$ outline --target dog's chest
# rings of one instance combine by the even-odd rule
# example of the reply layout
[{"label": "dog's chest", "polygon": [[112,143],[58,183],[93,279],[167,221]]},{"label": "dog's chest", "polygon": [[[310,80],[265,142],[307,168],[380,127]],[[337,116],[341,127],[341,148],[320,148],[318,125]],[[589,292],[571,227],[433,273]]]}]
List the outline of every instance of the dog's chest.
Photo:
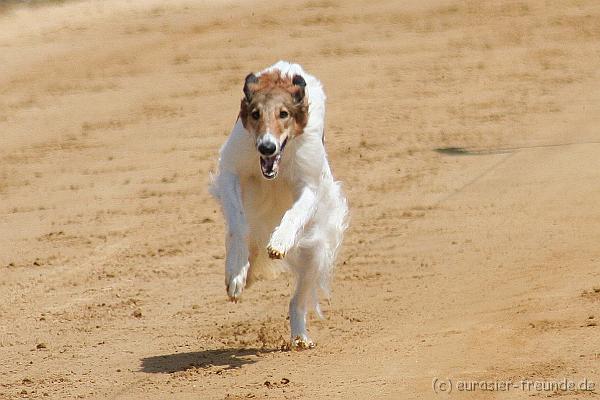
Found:
[{"label": "dog's chest", "polygon": [[268,181],[260,177],[249,177],[241,182],[242,197],[246,213],[249,219],[252,219],[262,223],[278,223],[285,212],[292,206],[294,199],[293,189],[286,180],[277,178],[275,181]]}]

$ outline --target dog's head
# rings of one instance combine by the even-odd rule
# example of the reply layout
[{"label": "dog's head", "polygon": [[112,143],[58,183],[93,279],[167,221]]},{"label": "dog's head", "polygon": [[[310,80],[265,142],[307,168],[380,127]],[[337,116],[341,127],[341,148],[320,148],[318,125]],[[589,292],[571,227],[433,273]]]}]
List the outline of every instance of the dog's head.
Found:
[{"label": "dog's head", "polygon": [[254,136],[257,150],[259,154],[261,171],[265,178],[272,179],[277,176],[281,156],[287,142],[302,134],[308,119],[308,103],[305,93],[306,82],[302,76],[296,74],[292,77],[282,76],[280,72],[276,70],[257,76],[251,73],[246,77],[244,87],[244,97],[241,102],[240,117],[246,130]]}]

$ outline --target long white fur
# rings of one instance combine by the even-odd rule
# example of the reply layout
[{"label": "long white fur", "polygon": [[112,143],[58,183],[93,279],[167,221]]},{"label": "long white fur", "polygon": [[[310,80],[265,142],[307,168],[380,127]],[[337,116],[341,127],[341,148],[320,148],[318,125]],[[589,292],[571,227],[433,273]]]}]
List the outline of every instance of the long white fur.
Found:
[{"label": "long white fur", "polygon": [[[228,229],[226,239],[226,286],[230,299],[237,301],[247,283],[260,276],[273,276],[282,267],[288,267],[296,276],[296,288],[289,307],[292,340],[311,343],[306,327],[307,312],[312,309],[321,316],[318,300],[319,289],[329,296],[329,282],[335,259],[347,225],[348,206],[339,184],[332,176],[323,142],[326,97],[321,84],[316,78],[304,71],[300,65],[281,61],[257,74],[278,70],[283,75],[301,75],[307,83],[306,89],[309,105],[309,118],[303,133],[288,142],[280,160],[279,173],[276,179],[268,180],[262,177],[259,164],[259,157],[253,135],[246,131],[240,119],[236,123],[229,137],[220,152],[218,175],[213,177],[211,192],[221,203]],[[267,252],[267,245],[287,255],[282,261],[269,259]]]}]

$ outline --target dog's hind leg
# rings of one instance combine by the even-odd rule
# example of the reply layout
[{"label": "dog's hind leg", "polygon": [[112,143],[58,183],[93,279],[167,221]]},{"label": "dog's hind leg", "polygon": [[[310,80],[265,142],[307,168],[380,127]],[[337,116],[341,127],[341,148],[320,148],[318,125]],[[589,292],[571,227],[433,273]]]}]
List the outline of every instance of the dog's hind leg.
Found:
[{"label": "dog's hind leg", "polygon": [[306,327],[308,312],[313,310],[320,316],[318,300],[318,292],[321,281],[321,275],[324,270],[323,265],[326,259],[324,256],[326,250],[323,241],[311,234],[311,238],[307,240],[301,240],[298,247],[291,253],[287,260],[296,277],[296,285],[294,294],[290,302],[289,309],[291,336],[291,345],[293,349],[307,349],[312,348],[316,345],[310,338]]}]

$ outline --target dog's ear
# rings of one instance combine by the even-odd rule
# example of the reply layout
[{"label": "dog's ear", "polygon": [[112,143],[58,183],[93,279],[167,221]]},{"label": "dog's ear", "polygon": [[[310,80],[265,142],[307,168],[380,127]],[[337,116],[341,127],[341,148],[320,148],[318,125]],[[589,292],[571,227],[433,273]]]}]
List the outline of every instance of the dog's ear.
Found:
[{"label": "dog's ear", "polygon": [[292,83],[297,89],[293,95],[295,101],[298,103],[302,102],[304,98],[305,94],[306,80],[305,82],[304,78],[300,75],[297,74],[293,76]]},{"label": "dog's ear", "polygon": [[252,97],[253,92],[250,88],[250,84],[251,85],[258,83],[258,77],[252,73],[251,73],[246,76],[243,90],[246,100],[246,101],[250,102]]}]

